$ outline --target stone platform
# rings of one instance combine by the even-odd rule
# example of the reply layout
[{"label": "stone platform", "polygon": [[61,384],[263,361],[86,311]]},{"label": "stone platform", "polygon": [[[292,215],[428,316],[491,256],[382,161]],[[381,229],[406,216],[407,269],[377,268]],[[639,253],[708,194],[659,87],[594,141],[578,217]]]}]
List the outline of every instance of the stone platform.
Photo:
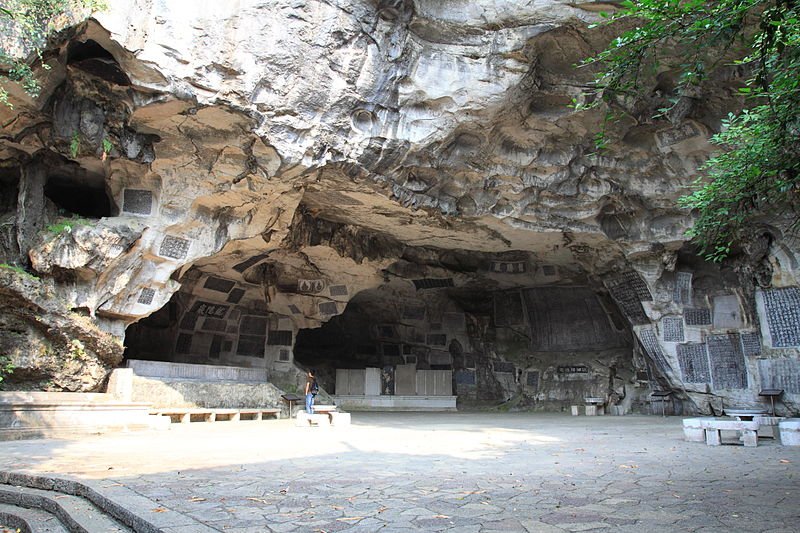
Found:
[{"label": "stone platform", "polygon": [[0,440],[10,440],[49,437],[63,437],[112,431],[121,431],[163,428],[165,423],[157,418],[149,415],[150,407],[148,403],[135,402],[120,400],[108,394],[100,393],[28,392],[0,392]]},{"label": "stone platform", "polygon": [[706,447],[683,441],[682,418],[643,416],[605,417],[572,417],[568,415],[460,413],[352,413],[352,425],[341,428],[296,427],[289,418],[264,424],[175,424],[170,431],[104,435],[78,440],[43,440],[0,443],[0,470],[12,470],[30,476],[68,478],[88,487],[95,500],[123,507],[155,529],[172,533],[278,531],[288,533],[315,531],[403,533],[418,531],[489,533],[504,531],[554,533],[589,531],[612,532],[788,532],[797,530],[797,504],[800,497],[800,447],[781,446],[769,439],[754,449],[741,446]]},{"label": "stone platform", "polygon": [[348,411],[414,411],[418,412],[447,411],[456,411],[456,396],[429,396],[407,395],[332,395],[335,404]]}]

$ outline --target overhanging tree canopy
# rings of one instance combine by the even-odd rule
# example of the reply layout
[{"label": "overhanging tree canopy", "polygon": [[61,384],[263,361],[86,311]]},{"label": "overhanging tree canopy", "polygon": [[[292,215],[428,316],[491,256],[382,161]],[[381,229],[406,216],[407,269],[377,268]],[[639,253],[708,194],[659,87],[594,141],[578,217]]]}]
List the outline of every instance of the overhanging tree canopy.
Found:
[{"label": "overhanging tree canopy", "polygon": [[[621,2],[621,10],[608,17],[610,22],[626,21],[636,26],[614,40],[607,49],[586,62],[602,68],[593,89],[595,100],[591,105],[607,104],[613,113],[624,99],[641,95],[644,79],[663,69],[676,69],[679,74],[672,101],[673,106],[683,95],[691,95],[708,80],[708,73],[728,63],[739,65],[748,73],[747,84],[740,89],[748,104],[741,113],[728,115],[721,132],[711,139],[721,150],[703,166],[695,191],[681,199],[681,205],[697,211],[698,215],[691,233],[708,259],[719,261],[728,256],[736,239],[757,217],[768,216],[791,229],[797,229],[800,219],[797,215],[800,157],[800,8],[795,0],[642,0]],[[670,108],[660,110],[668,115]]]}]

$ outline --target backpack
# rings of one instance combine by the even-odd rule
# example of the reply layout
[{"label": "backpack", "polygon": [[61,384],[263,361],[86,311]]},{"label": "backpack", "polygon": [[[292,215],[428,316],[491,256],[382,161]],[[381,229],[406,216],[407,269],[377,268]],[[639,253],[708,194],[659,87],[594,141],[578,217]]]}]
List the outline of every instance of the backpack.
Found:
[{"label": "backpack", "polygon": [[311,394],[313,395],[317,395],[319,391],[319,386],[315,378],[311,386]]}]

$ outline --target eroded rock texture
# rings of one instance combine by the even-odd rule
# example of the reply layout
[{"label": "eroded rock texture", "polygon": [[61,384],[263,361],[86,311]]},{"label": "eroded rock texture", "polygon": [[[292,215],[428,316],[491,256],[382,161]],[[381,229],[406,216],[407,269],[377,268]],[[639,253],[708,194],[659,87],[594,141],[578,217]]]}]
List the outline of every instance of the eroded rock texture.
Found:
[{"label": "eroded rock texture", "polygon": [[325,387],[332,392],[335,368],[381,367],[389,374],[400,365],[454,370],[454,388],[462,402],[507,400],[531,408],[560,409],[595,395],[643,409],[650,390],[675,390],[676,410],[708,412],[722,405],[755,406],[760,388],[786,388],[785,405],[796,410],[800,391],[800,289],[796,288],[794,249],[774,227],[757,228],[728,266],[709,265],[695,256],[684,235],[692,216],[675,205],[710,152],[708,139],[728,112],[738,108],[739,72],[725,66],[692,98],[684,97],[668,118],[653,119],[654,111],[676,96],[670,71],[659,74],[647,99],[627,104],[629,115],[612,127],[610,148],[598,156],[592,147],[604,110],[575,112],[568,104],[582,99],[593,72],[574,66],[610,41],[614,28],[588,29],[598,10],[613,8],[592,2],[381,0],[194,2],[193,6],[141,0],[117,6],[69,32],[46,55],[51,65],[42,97],[33,102],[16,93],[14,110],[3,108],[0,250],[4,258],[52,281],[53,297],[85,313],[125,343],[130,358],[269,367],[278,380],[296,373],[295,361],[318,367]]}]

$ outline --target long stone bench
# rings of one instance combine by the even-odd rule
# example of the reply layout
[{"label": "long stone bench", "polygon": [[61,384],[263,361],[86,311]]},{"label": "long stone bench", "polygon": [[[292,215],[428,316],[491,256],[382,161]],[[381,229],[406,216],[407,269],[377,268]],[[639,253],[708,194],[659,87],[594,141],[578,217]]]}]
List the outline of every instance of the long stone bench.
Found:
[{"label": "long stone bench", "polygon": [[744,446],[749,447],[756,447],[758,442],[757,431],[760,424],[756,421],[742,421],[727,419],[705,418],[700,420],[700,425],[705,433],[705,441],[708,446],[717,446],[722,444],[720,431],[735,431],[741,434]]},{"label": "long stone bench", "polygon": [[[264,416],[271,416],[277,419],[280,417],[280,409],[272,408],[176,408],[168,408],[166,409],[159,409],[152,412],[154,414],[169,417],[171,421],[177,420],[181,423],[191,423],[193,416],[196,420],[199,418],[206,422],[214,422],[218,420],[226,420],[234,422],[248,419],[257,420],[262,420]],[[248,418],[241,418],[243,414]]]}]

